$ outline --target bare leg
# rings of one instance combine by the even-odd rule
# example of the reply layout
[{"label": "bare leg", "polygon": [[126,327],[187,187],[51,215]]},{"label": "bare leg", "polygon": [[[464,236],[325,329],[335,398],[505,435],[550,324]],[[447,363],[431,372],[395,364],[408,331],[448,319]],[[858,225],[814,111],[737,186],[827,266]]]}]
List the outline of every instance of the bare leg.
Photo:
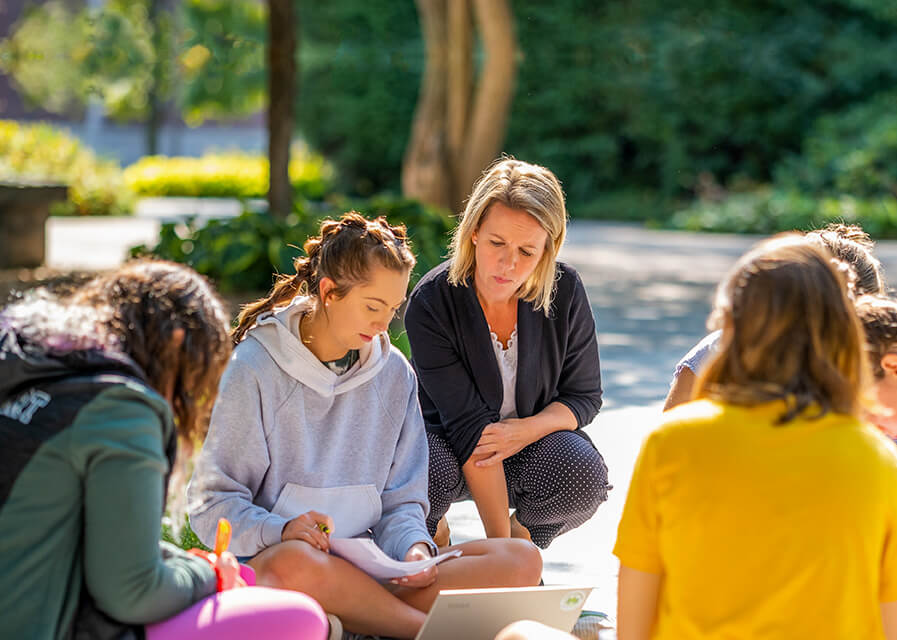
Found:
[{"label": "bare leg", "polygon": [[419,630],[425,618],[424,613],[402,601],[377,582],[345,560],[318,550],[303,542],[292,540],[269,547],[247,563],[256,571],[258,585],[294,590],[308,594],[320,603],[324,610],[339,617],[346,629],[353,632],[400,638],[413,638]]},{"label": "bare leg", "polygon": [[436,533],[433,538],[435,544],[440,548],[446,547],[450,545],[451,532],[445,515],[438,522]]},{"label": "bare leg", "polygon": [[574,636],[534,621],[520,621],[511,624],[500,631],[494,640],[575,640]]},{"label": "bare leg", "polygon": [[428,612],[440,590],[447,589],[510,587],[524,587],[538,585],[541,576],[542,560],[538,548],[524,540],[495,538],[464,543],[446,548],[443,552],[459,549],[463,552],[461,557],[451,559],[439,565],[436,581],[428,587],[420,589],[404,587],[397,589],[394,593],[405,602],[422,611]]},{"label": "bare leg", "polygon": [[510,516],[510,525],[511,537],[532,541],[531,535],[528,529],[527,529],[517,520],[516,512]]}]

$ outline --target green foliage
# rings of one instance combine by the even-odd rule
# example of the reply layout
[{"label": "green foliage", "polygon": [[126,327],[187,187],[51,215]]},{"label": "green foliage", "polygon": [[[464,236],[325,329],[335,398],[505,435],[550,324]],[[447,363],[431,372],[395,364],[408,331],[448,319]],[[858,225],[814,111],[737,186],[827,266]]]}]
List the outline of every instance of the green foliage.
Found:
[{"label": "green foliage", "polygon": [[[147,156],[127,168],[124,173],[125,181],[134,192],[143,196],[194,196],[252,198],[263,198],[267,195],[269,183],[269,166],[267,157],[238,152],[208,154],[198,158],[182,157]],[[305,145],[295,144],[292,149],[289,173],[294,193],[301,197],[319,199],[323,197],[331,187],[333,172],[331,165],[319,154],[312,152]]]},{"label": "green foliage", "polygon": [[569,215],[574,218],[582,219],[657,222],[666,221],[681,205],[675,199],[664,197],[655,190],[630,188],[605,191],[581,204],[576,204],[570,208]]},{"label": "green foliage", "polygon": [[263,108],[266,96],[266,66],[265,51],[267,11],[264,3],[227,0],[188,0],[182,3],[186,27],[180,60],[185,79],[184,92],[182,96],[183,112],[188,123],[197,124],[208,118],[224,119],[249,115]]},{"label": "green foliage", "polygon": [[[211,278],[223,292],[268,290],[272,284],[272,273],[291,271],[292,259],[300,254],[299,249],[309,234],[318,228],[308,217],[294,214],[282,221],[266,215],[247,212],[237,218],[226,220],[211,220],[202,227],[191,221],[184,224],[162,224],[159,242],[150,252],[162,258],[188,264],[201,273]],[[132,254],[146,253],[146,247],[132,248]]]},{"label": "green foliage", "polygon": [[161,532],[161,539],[177,546],[184,550],[196,548],[208,551],[212,550],[202,544],[190,526],[188,518],[185,515],[183,523],[176,535],[170,522],[163,521]]},{"label": "green foliage", "polygon": [[811,128],[805,141],[801,155],[788,158],[780,164],[775,173],[778,184],[812,193],[844,193],[866,198],[886,195],[897,196],[897,93],[886,93],[839,113],[820,118]]},{"label": "green foliage", "polygon": [[671,227],[685,230],[769,234],[779,231],[798,230],[808,230],[821,227],[830,222],[858,223],[874,238],[897,238],[897,198],[892,196],[864,199],[850,197],[812,196],[793,191],[766,188],[750,192],[731,195],[722,202],[712,203],[699,201],[690,207],[677,212],[667,224]]},{"label": "green foliage", "polygon": [[98,98],[112,117],[123,119],[146,116],[151,95],[169,96],[172,88],[173,22],[167,11],[150,18],[147,1],[109,0],[100,8],[73,10],[68,2],[52,0],[28,10],[9,39],[0,42],[0,69],[14,77],[26,97],[33,103],[53,112],[63,112],[73,105],[86,103],[90,98]]},{"label": "green foliage", "polygon": [[39,180],[61,182],[69,185],[69,201],[54,207],[53,213],[57,215],[119,215],[131,213],[134,198],[124,183],[121,170],[116,163],[99,159],[76,139],[57,129],[45,124],[25,125],[12,121],[0,121],[0,180]]},{"label": "green foliage", "polygon": [[[897,80],[897,70],[891,62],[897,54],[897,33],[868,14],[837,2],[788,2],[784,1],[707,3],[646,0],[623,3],[591,3],[573,0],[553,4],[551,10],[532,0],[514,3],[520,41],[526,52],[506,148],[516,155],[545,163],[559,174],[571,199],[578,202],[597,186],[616,188],[621,183],[658,186],[668,196],[692,191],[701,172],[709,172],[725,182],[738,172],[759,180],[768,179],[768,170],[784,151],[798,149],[809,124],[821,113],[866,97]],[[544,90],[549,77],[552,91]]]},{"label": "green foliage", "polygon": [[[889,3],[866,0],[727,2],[640,0],[614,2],[514,0],[513,7],[519,50],[518,82],[504,151],[550,167],[562,179],[574,217],[589,210],[598,192],[649,188],[666,198],[691,196],[699,175],[707,171],[723,184],[740,176],[768,182],[771,168],[787,153],[798,152],[811,125],[818,117],[864,101],[897,82],[897,35]],[[412,4],[374,0],[368,3],[318,3],[302,10],[302,88],[298,121],[305,135],[334,162],[356,193],[396,187],[423,69],[423,42]]]},{"label": "green foliage", "polygon": [[73,17],[62,2],[50,1],[43,5],[31,7],[17,25],[9,38],[0,42],[0,71],[14,77],[24,97],[32,103],[52,112],[61,112],[75,103],[83,100],[84,93],[83,80],[79,74],[65,72],[71,68],[72,53],[81,42],[81,28],[73,28]]},{"label": "green foliage", "polygon": [[369,0],[363,3],[329,2],[301,2],[301,20],[300,51],[301,73],[297,106],[297,121],[303,135],[337,165],[344,187],[364,197],[383,190],[397,190],[402,157],[410,135],[410,128],[423,69],[424,47],[413,3],[388,0]]},{"label": "green foliage", "polygon": [[886,93],[837,113],[821,117],[810,128],[801,153],[786,157],[774,170],[776,180],[773,187],[733,194],[718,202],[699,201],[674,215],[670,221],[672,227],[700,230],[768,233],[782,230],[815,228],[827,222],[841,220],[860,223],[874,237],[897,237],[897,93]]},{"label": "green foliage", "polygon": [[[283,221],[264,214],[247,213],[230,220],[212,220],[202,227],[192,221],[185,224],[163,224],[159,243],[151,249],[142,246],[132,249],[133,256],[149,252],[163,258],[187,264],[212,279],[223,292],[255,292],[268,290],[273,282],[273,273],[294,273],[293,262],[307,238],[318,233],[321,218],[338,217],[345,209],[326,204],[307,203],[300,201],[295,211]],[[436,265],[445,254],[448,237],[449,222],[443,213],[410,200],[379,197],[366,202],[352,202],[358,211],[368,216],[385,215],[392,223],[405,222],[419,262],[414,272],[417,277]]]}]

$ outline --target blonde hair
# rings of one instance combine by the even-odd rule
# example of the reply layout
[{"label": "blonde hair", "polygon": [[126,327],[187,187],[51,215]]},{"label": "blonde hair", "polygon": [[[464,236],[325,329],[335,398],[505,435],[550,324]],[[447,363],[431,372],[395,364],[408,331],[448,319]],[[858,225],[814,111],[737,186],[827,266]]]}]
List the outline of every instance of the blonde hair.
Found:
[{"label": "blonde hair", "polygon": [[562,187],[556,176],[547,168],[505,157],[498,161],[485,171],[474,187],[453,236],[449,251],[450,264],[448,279],[452,285],[467,286],[475,271],[475,253],[473,237],[493,203],[499,202],[510,208],[524,211],[537,220],[547,234],[546,247],[541,259],[531,275],[516,292],[517,297],[532,304],[548,316],[556,282],[556,258],[565,239],[567,216]]},{"label": "blonde hair", "polygon": [[860,399],[868,377],[862,328],[854,310],[850,292],[853,272],[822,247],[797,234],[782,234],[763,242],[742,257],[720,286],[710,324],[722,330],[719,348],[697,381],[694,398],[707,397],[734,404],[751,406],[775,400],[784,400],[787,408],[778,421],[785,424],[812,406],[818,407],[818,417],[830,411],[855,415],[859,411]]}]

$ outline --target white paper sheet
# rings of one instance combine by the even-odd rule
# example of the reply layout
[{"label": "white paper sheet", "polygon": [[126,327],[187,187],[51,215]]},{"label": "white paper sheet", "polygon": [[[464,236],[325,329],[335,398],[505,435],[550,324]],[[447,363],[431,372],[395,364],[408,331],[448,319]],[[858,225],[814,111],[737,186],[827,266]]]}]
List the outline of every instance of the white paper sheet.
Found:
[{"label": "white paper sheet", "polygon": [[417,574],[445,560],[460,556],[462,552],[457,550],[427,559],[409,562],[398,561],[388,556],[370,538],[348,538],[346,539],[334,539],[330,541],[331,552],[343,558],[377,580],[387,580]]}]

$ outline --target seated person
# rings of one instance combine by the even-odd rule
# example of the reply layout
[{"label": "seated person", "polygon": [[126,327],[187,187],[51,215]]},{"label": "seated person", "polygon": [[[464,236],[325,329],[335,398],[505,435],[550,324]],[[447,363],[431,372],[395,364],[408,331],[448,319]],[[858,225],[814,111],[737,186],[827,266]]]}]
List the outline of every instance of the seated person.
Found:
[{"label": "seated person", "polygon": [[[869,235],[857,225],[831,224],[822,229],[811,231],[804,236],[807,240],[827,249],[837,258],[852,268],[855,274],[854,285],[857,293],[877,295],[885,292],[884,277],[880,263],[872,253],[873,243]],[[711,356],[717,347],[720,337],[720,331],[713,331],[692,348],[677,364],[664,407],[665,411],[691,399],[694,386],[704,364]]]},{"label": "seated person", "polygon": [[874,378],[873,387],[873,396],[876,403],[867,413],[867,418],[893,439],[897,437],[897,303],[894,299],[876,296],[863,296],[856,302],[856,309],[865,331],[867,351]]},{"label": "seated person", "polygon": [[[248,629],[269,637],[318,640],[326,636],[327,623],[321,608],[308,596],[242,586],[238,564],[229,551],[207,561],[159,540],[168,476],[174,463],[178,438],[189,444],[202,438],[204,415],[230,353],[226,313],[208,283],[187,266],[140,259],[92,281],[65,298],[34,292],[0,312],[0,541],[0,605],[3,637],[29,639],[81,638],[216,639],[248,636]],[[216,595],[216,573],[224,592]]]},{"label": "seated person", "polygon": [[621,561],[618,597],[618,636],[620,640],[711,638],[897,638],[897,449],[879,430],[863,421],[861,400],[869,378],[863,333],[848,287],[849,271],[834,264],[830,252],[795,234],[784,234],[761,243],[740,260],[720,286],[710,324],[721,331],[719,345],[698,379],[694,401],[670,411],[643,444],[632,478],[614,551]]},{"label": "seated person", "polygon": [[390,345],[387,326],[404,299],[415,260],[406,240],[405,228],[351,213],[323,222],[319,234],[305,242],[306,256],[295,260],[295,274],[281,276],[270,295],[244,308],[233,336],[238,345],[223,377],[207,437],[188,490],[188,510],[194,530],[208,545],[219,517],[227,517],[234,527],[233,550],[256,570],[259,584],[302,591],[311,595],[350,632],[409,639],[416,635],[440,589],[536,585],[542,571],[538,548],[522,540],[481,540],[458,545],[464,555],[383,586],[353,565],[330,553],[330,536],[353,537],[371,531],[376,544],[393,559],[410,561],[428,558],[437,551],[427,531],[427,446],[413,369],[398,349]]}]

